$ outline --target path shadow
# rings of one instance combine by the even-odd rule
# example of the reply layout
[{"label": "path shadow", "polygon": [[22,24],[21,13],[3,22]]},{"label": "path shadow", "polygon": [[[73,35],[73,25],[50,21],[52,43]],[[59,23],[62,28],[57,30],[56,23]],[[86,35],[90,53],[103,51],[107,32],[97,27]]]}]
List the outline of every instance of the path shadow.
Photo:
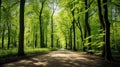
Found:
[{"label": "path shadow", "polygon": [[65,50],[61,50],[59,51],[54,51],[47,54],[42,55],[38,55],[26,58],[27,59],[24,59],[14,62],[3,65],[1,66],[4,67],[90,67],[88,66],[95,67],[120,67],[120,65],[115,63],[107,63],[101,58],[97,56],[87,55],[81,54],[74,52]]}]

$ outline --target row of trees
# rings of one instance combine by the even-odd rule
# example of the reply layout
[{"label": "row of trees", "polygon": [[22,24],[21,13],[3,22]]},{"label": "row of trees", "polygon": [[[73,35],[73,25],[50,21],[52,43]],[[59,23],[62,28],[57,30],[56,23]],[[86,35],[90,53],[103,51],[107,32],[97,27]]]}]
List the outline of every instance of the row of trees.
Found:
[{"label": "row of trees", "polygon": [[[47,3],[47,0],[33,1],[32,0],[30,1],[20,0],[21,1],[17,0],[11,0],[13,1],[5,0],[0,0],[0,5],[1,9],[0,11],[1,27],[0,25],[1,29],[0,30],[2,31],[1,34],[2,35],[1,39],[2,47],[0,48],[5,48],[6,46],[5,42],[6,43],[8,43],[7,46],[8,50],[11,47],[16,47],[18,42],[19,46],[18,44],[18,55],[24,55],[24,43],[30,44],[31,40],[33,39],[34,43],[32,44],[35,44],[34,47],[38,47],[38,39],[40,43],[39,47],[43,48],[47,47],[48,38],[47,34],[48,35],[47,31],[49,19],[51,19],[51,45],[52,49],[54,47],[53,44],[53,17],[56,7],[54,1],[48,1]],[[25,19],[24,21],[24,15],[27,14],[28,16],[28,17],[32,18],[32,21],[33,23],[36,19],[36,22],[32,24],[34,25],[29,25],[29,23],[24,23]],[[35,10],[31,11],[33,10],[29,11],[25,11],[27,12],[23,11],[25,10],[24,6],[25,7],[25,3],[29,3],[27,4],[26,5],[26,6],[30,8],[26,8],[29,10],[31,8]],[[6,34],[8,34],[7,41],[9,42],[6,42]],[[29,36],[32,32],[33,36],[33,38]],[[18,9],[19,7],[19,2],[20,4],[20,9]],[[50,8],[52,12],[48,11]],[[18,19],[19,21],[19,27],[18,24]],[[34,17],[33,14],[36,14]],[[19,17],[19,19],[17,18],[15,17]],[[38,36],[40,36],[39,39],[38,38]],[[46,37],[46,41],[44,41],[45,39]],[[33,5],[31,6],[30,6],[31,4]],[[17,9],[17,10],[14,9],[18,8]],[[17,31],[18,29],[19,31],[19,32]],[[26,33],[27,31],[28,35]],[[19,40],[16,39],[20,38],[19,39]],[[47,6],[49,7],[44,7]],[[39,16],[39,21],[38,19]],[[39,27],[40,29],[37,28]],[[32,39],[28,39],[31,38],[32,38]],[[33,4],[31,3],[35,3]],[[40,2],[40,6],[39,4]],[[49,2],[49,6],[48,4]],[[35,17],[36,16],[38,17]],[[29,28],[30,27],[32,28]],[[39,30],[41,31],[38,31]],[[41,35],[38,35],[39,34]],[[27,40],[24,40],[25,39]]]},{"label": "row of trees", "polygon": [[[114,17],[118,18],[120,16],[116,16],[115,14],[119,14],[119,0],[118,1],[114,0],[110,0],[109,2],[106,0],[57,0],[19,0],[0,0],[0,36],[1,48],[5,49],[7,45],[8,50],[9,49],[13,47],[17,47],[18,49],[18,54],[19,56],[24,55],[24,48],[30,47],[35,48],[39,47],[44,48],[49,47],[47,48],[52,48],[57,47],[57,48],[61,47],[61,46],[74,51],[80,50],[89,52],[90,50],[101,51],[102,49],[102,56],[107,60],[112,60],[111,49],[110,44],[112,44],[113,42],[113,49],[114,47],[114,40],[115,40],[116,43],[118,41],[116,39],[110,39],[110,35],[116,35],[114,34],[113,27],[116,27],[112,23],[118,22],[120,21],[118,19],[114,19]],[[114,26],[112,27],[111,27],[111,22],[112,24]],[[116,50],[118,49],[115,47],[115,51]],[[109,5],[110,7],[106,6]],[[115,46],[119,46],[117,45],[115,45]],[[117,27],[116,30],[118,29]],[[112,31],[113,31],[113,32],[109,32]]]},{"label": "row of trees", "polygon": [[[81,39],[81,43],[83,46],[82,45],[82,50],[85,51],[93,50],[95,48],[91,45],[94,44],[94,39],[96,38],[97,40],[97,38],[96,35],[93,35],[94,34],[100,34],[98,35],[97,35],[99,37],[100,41],[96,40],[99,42],[95,43],[96,44],[102,45],[101,48],[103,48],[102,51],[102,56],[105,57],[106,60],[111,60],[113,59],[111,54],[110,41],[110,23],[108,18],[112,19],[114,17],[108,17],[113,15],[113,13],[111,10],[112,15],[109,14],[108,9],[110,9],[111,7],[108,8],[107,4],[108,5],[112,5],[117,6],[115,5],[119,6],[116,2],[112,0],[109,2],[106,1],[108,0],[96,0],[98,1],[90,0],[81,1],[75,0],[76,1],[69,0],[71,1],[64,1],[65,2],[61,1],[63,4],[61,5],[64,5],[65,9],[65,10],[69,11],[69,15],[71,16],[72,20],[70,21],[71,23],[71,27],[69,27],[70,31],[71,32],[67,35],[70,35],[69,41],[70,41],[69,45],[70,49],[72,49],[76,51],[78,49],[77,46],[76,41],[77,43],[75,36],[76,38],[76,32],[74,32],[78,29],[76,29],[76,25],[80,31]],[[98,17],[97,22],[101,21],[100,22],[100,25],[96,25],[96,27],[100,27],[99,29],[102,31],[96,32],[93,33],[93,29],[90,29],[94,26],[90,24],[96,21],[96,20],[95,18],[93,22],[92,19],[96,17],[97,17]],[[96,14],[97,12],[95,11],[98,11],[98,14]],[[114,10],[114,8],[111,9]],[[112,20],[111,23],[113,23]],[[81,26],[84,25],[83,27]],[[102,34],[102,38],[101,36]],[[83,18],[80,18],[81,17]],[[85,20],[82,20],[83,19]],[[89,20],[90,19],[92,20]],[[85,23],[82,23],[83,22]],[[97,31],[97,28],[96,29]],[[67,44],[66,45],[67,47]]]}]

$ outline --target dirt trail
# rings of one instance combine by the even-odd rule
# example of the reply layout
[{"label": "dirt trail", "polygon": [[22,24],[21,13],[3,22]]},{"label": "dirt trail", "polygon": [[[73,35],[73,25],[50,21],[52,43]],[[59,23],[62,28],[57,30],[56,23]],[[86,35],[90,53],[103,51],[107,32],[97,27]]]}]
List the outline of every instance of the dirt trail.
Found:
[{"label": "dirt trail", "polygon": [[88,55],[79,53],[78,52],[74,52],[66,50],[59,50],[57,51],[53,51],[47,54],[40,55],[32,57],[25,59],[20,60],[15,62],[7,63],[9,64],[5,64],[1,67],[120,67],[117,63],[114,63],[106,62],[101,58],[97,56]]}]

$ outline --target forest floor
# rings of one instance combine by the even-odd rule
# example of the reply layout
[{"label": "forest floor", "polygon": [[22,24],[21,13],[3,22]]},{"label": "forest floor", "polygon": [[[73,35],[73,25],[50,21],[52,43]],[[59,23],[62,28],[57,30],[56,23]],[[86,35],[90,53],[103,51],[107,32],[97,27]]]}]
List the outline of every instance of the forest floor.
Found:
[{"label": "forest floor", "polygon": [[83,53],[70,51],[66,50],[59,50],[57,51],[52,51],[44,54],[36,55],[28,57],[27,57],[17,60],[16,61],[4,64],[1,66],[0,67],[90,67],[88,66],[95,67],[120,67],[120,63],[118,62],[112,62],[104,61],[104,59],[99,56],[91,55]]}]

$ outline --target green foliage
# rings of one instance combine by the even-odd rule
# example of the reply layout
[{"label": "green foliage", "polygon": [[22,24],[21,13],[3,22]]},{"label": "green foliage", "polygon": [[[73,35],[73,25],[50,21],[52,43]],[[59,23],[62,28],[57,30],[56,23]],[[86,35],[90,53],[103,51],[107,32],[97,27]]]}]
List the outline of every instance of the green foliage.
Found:
[{"label": "green foliage", "polygon": [[30,54],[35,53],[33,54],[38,53],[42,53],[50,51],[52,49],[46,48],[26,48],[25,52],[26,54]]},{"label": "green foliage", "polygon": [[[7,49],[0,49],[0,57],[17,56],[17,52],[18,51],[17,48],[13,48],[8,50]],[[48,52],[54,49],[49,49],[49,48],[25,48],[25,53],[27,55],[27,54],[44,53],[44,52]],[[55,49],[54,50],[55,50]]]},{"label": "green foliage", "polygon": [[[88,9],[85,10],[85,4],[84,0],[26,0],[25,7],[25,21],[25,31],[24,36],[25,52],[26,54],[30,53],[34,53],[45,52],[52,50],[57,50],[57,46],[65,48],[67,43],[69,49],[71,45],[72,49],[73,48],[73,29],[72,24],[73,18],[75,19],[76,46],[78,50],[82,50],[83,47],[88,47],[90,43],[91,44],[93,52],[98,51],[99,54],[102,50],[102,47],[104,43],[103,40],[103,38],[105,31],[102,30],[101,27],[98,14],[97,0],[89,0],[88,3],[90,4],[88,8]],[[19,0],[2,0],[1,14],[0,29],[1,33],[0,31],[0,54],[1,58],[3,56],[15,55],[17,54],[17,50],[16,47],[18,47],[19,29]],[[118,0],[111,0],[107,3],[108,5],[109,12],[108,10],[109,18],[109,20],[111,24],[110,28],[111,28],[110,33],[111,39],[111,49],[120,52],[120,45],[119,47],[120,41],[120,29],[120,19],[119,21],[120,15],[120,1]],[[46,1],[43,8],[42,17],[42,27],[44,31],[44,44],[47,45],[48,48],[38,48],[40,44],[40,26],[39,19],[40,11],[42,4],[43,1]],[[85,28],[84,30],[85,24],[85,20],[84,22],[86,12],[90,13],[89,14],[89,18],[88,21],[90,25],[91,31],[91,36],[84,38]],[[54,47],[53,49],[49,49],[51,44],[51,15],[53,12],[53,8],[55,11],[53,15],[53,23],[54,32],[53,30],[54,38]],[[10,29],[10,40],[11,40],[10,44],[10,48],[9,50],[5,49],[7,48],[8,40],[8,29]],[[2,34],[4,29],[5,29],[4,34],[4,48],[1,48],[2,40]],[[80,23],[82,29],[80,30],[78,26],[77,28],[78,23]],[[91,37],[92,41],[93,42],[88,43],[88,41]],[[71,13],[74,9],[74,17],[72,15],[72,13]],[[83,33],[83,42],[81,36]],[[70,31],[70,27],[72,31],[71,33]],[[72,38],[70,38],[70,33],[71,35]],[[35,45],[36,43],[36,47],[35,49]],[[72,45],[69,44],[71,44],[72,42]]]},{"label": "green foliage", "polygon": [[8,50],[6,49],[0,49],[0,57],[4,57],[9,56],[17,55],[17,49],[16,48],[12,49],[14,48]]}]

